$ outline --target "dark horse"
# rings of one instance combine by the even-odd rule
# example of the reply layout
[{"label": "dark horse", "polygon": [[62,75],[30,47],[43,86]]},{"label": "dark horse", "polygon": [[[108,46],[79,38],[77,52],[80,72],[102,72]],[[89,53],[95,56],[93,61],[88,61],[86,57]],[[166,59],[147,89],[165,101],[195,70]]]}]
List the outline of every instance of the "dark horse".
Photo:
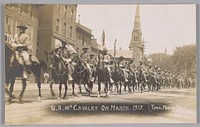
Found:
[{"label": "dark horse", "polygon": [[97,67],[96,72],[95,74],[98,79],[98,97],[100,97],[101,93],[101,83],[104,83],[105,85],[104,92],[105,90],[106,96],[109,96],[110,90],[111,81],[110,80],[111,76],[109,71],[103,66],[103,62],[100,62],[99,60]]},{"label": "dark horse", "polygon": [[[13,98],[15,98],[13,94],[12,94],[16,77],[20,77],[22,78],[22,90],[20,94],[19,95],[19,101],[21,102],[22,97],[26,88],[26,79],[21,77],[24,77],[23,76],[23,65],[19,63],[16,56],[16,52],[21,50],[26,47],[20,47],[16,48],[16,51],[14,51],[12,51],[6,44],[5,46],[5,59],[6,83],[6,88],[5,90],[7,94],[8,92],[9,97],[8,102],[11,103]],[[44,62],[40,61],[39,65],[37,62],[33,61],[30,67],[28,69],[35,75],[37,83],[39,95],[38,93],[38,98],[40,101],[41,97],[41,81],[40,79],[42,66],[43,67],[45,66]],[[14,57],[15,58],[11,61],[12,54]],[[10,85],[9,91],[8,89],[9,83]]]},{"label": "dark horse", "polygon": [[44,51],[47,56],[47,60],[50,76],[51,81],[50,82],[50,87],[52,96],[55,96],[53,89],[53,87],[52,89],[54,83],[59,83],[59,100],[61,97],[62,84],[64,84],[65,88],[65,92],[64,93],[63,99],[66,98],[68,86],[67,85],[68,75],[68,71],[67,66],[62,58],[55,55],[54,51],[53,51],[49,53],[45,51]]},{"label": "dark horse", "polygon": [[138,92],[142,92],[141,93],[144,91],[145,85],[147,81],[145,72],[143,71],[142,70],[140,74],[139,72],[137,79],[138,79]]},{"label": "dark horse", "polygon": [[124,75],[123,70],[118,67],[118,69],[116,65],[113,71],[112,69],[111,75],[112,73],[111,78],[112,78],[117,89],[117,95],[118,93],[121,94],[121,88],[124,82],[125,82],[125,78]]},{"label": "dark horse", "polygon": [[88,92],[89,96],[92,92],[93,87],[93,83],[94,82],[90,81],[89,76],[89,71],[84,64],[80,58],[78,54],[74,55],[74,57],[72,61],[77,64],[74,66],[74,70],[72,74],[73,81],[72,82],[72,89],[73,87],[72,95],[74,95],[74,93],[75,83],[79,85],[80,94],[82,95],[81,84],[84,84],[85,90]]},{"label": "dark horse", "polygon": [[137,76],[136,71],[130,70],[129,69],[128,80],[128,92],[130,93],[135,91],[135,87],[137,86]]},{"label": "dark horse", "polygon": [[157,79],[158,81],[157,76],[156,74],[148,74],[147,77],[147,83],[149,91],[153,91],[158,90],[158,82]]}]

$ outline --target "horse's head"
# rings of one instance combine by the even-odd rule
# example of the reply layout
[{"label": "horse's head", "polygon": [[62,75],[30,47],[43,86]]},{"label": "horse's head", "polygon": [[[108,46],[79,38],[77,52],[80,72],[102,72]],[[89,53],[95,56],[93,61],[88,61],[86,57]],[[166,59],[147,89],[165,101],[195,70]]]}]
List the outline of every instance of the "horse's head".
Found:
[{"label": "horse's head", "polygon": [[49,68],[53,67],[53,66],[55,62],[55,53],[53,51],[49,52],[48,52],[44,50],[45,55],[46,53],[46,58],[47,64]]}]

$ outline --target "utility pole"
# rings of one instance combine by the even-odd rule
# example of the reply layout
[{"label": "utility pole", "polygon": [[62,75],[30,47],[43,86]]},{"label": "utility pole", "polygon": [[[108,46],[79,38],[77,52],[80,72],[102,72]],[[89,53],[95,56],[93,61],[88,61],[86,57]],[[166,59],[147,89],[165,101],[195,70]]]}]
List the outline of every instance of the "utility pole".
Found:
[{"label": "utility pole", "polygon": [[116,44],[117,40],[115,38],[114,47],[114,60],[115,72],[116,70],[116,59],[115,61],[116,53]]}]

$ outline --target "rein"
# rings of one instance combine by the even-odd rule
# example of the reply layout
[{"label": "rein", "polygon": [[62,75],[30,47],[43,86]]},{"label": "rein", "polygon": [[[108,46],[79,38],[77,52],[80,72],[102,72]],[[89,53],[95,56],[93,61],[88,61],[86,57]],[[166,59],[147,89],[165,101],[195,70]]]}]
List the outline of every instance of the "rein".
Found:
[{"label": "rein", "polygon": [[76,73],[80,73],[79,74],[84,72],[86,69],[85,67],[84,69],[78,72],[76,69]]}]

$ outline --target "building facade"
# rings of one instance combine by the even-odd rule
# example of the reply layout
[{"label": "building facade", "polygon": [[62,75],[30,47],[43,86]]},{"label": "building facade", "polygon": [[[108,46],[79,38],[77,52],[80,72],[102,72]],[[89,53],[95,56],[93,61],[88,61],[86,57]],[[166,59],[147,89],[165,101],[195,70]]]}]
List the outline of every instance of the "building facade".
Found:
[{"label": "building facade", "polygon": [[77,23],[76,26],[76,48],[79,54],[81,54],[83,52],[82,48],[88,48],[88,50],[90,53],[91,54],[95,55],[96,59],[97,58],[99,51],[100,53],[99,49],[100,50],[97,43],[97,39],[94,39],[94,36],[92,34],[92,30],[84,26],[79,23]]},{"label": "building facade", "polygon": [[[31,40],[29,40],[32,46],[32,54],[36,56],[37,52],[38,36],[38,10],[40,5],[28,4],[6,4],[4,9],[5,13],[4,19],[5,19],[4,23],[5,37],[5,44],[10,44],[12,43],[15,36],[15,35],[19,34],[19,30],[17,27],[18,25],[23,24],[28,28],[26,31],[30,38],[29,39]],[[30,82],[34,82],[35,80],[34,76],[31,74],[28,78],[28,79]]]},{"label": "building facade", "polygon": [[18,28],[16,27],[22,23],[28,27],[28,28],[26,31],[30,38],[30,40],[32,47],[33,54],[36,55],[36,52],[38,40],[38,32],[37,34],[38,28],[38,11],[39,5],[30,4],[9,4],[5,5],[5,22],[4,28],[5,26],[5,42],[8,42],[12,41],[12,40],[16,34],[19,34]]},{"label": "building facade", "polygon": [[39,14],[38,37],[39,42],[38,44],[38,48],[37,55],[39,59],[41,59],[45,60],[46,56],[44,52],[44,50],[49,52],[53,50],[59,42],[62,43],[67,43],[75,48],[76,46],[76,17],[77,5],[69,4],[66,5],[62,4],[54,4],[50,5],[45,5],[40,7],[39,10]]},{"label": "building facade", "polygon": [[141,27],[140,18],[139,5],[137,5],[135,17],[134,26],[132,33],[131,42],[130,40],[129,50],[133,51],[132,52],[133,57],[136,64],[138,64],[140,60],[143,61],[144,51],[144,43],[142,39],[142,34]]}]

